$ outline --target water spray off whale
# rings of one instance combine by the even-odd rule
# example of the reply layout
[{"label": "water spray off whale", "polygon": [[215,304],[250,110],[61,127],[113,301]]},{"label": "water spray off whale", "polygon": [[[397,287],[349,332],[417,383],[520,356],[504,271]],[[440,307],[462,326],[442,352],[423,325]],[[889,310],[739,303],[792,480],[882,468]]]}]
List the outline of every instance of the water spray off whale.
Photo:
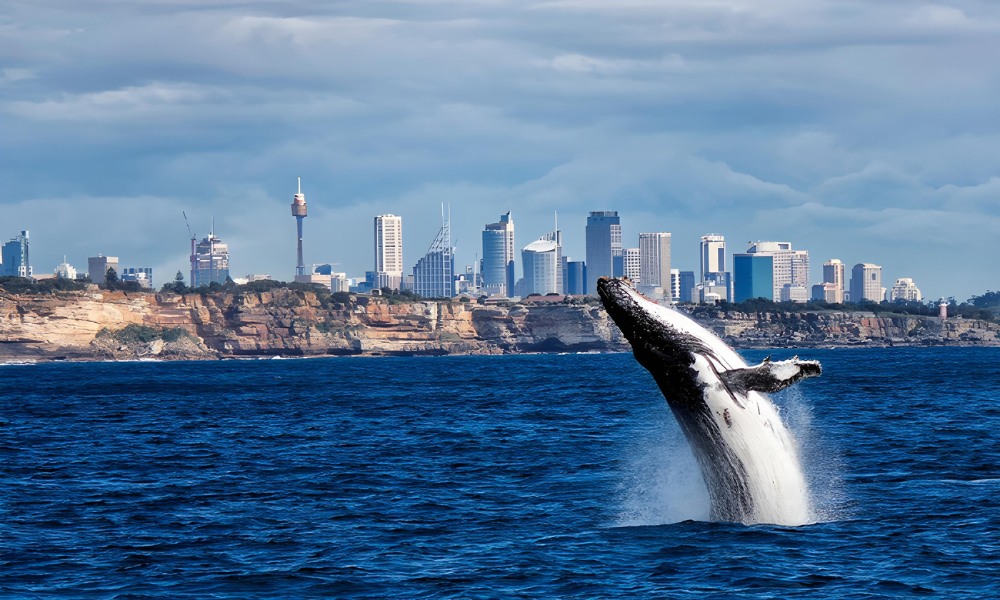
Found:
[{"label": "water spray off whale", "polygon": [[750,366],[716,335],[676,310],[656,304],[639,294],[626,279],[600,278],[597,290],[607,311],[629,341],[638,362],[652,374],[691,447],[708,489],[712,521],[798,525],[811,522],[809,494],[794,440],[767,394],[779,391],[804,378],[818,376],[822,370],[818,362],[794,359]]}]

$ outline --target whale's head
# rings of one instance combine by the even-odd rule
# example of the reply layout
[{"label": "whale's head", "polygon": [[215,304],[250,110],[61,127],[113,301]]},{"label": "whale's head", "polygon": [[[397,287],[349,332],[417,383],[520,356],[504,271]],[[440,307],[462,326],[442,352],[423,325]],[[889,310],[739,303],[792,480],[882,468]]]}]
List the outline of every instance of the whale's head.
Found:
[{"label": "whale's head", "polygon": [[685,370],[693,363],[697,354],[714,355],[714,350],[710,341],[714,336],[683,315],[670,308],[658,305],[639,294],[628,279],[603,277],[598,280],[597,290],[607,312],[628,340],[638,361],[655,375],[666,370],[676,375],[678,369]]}]

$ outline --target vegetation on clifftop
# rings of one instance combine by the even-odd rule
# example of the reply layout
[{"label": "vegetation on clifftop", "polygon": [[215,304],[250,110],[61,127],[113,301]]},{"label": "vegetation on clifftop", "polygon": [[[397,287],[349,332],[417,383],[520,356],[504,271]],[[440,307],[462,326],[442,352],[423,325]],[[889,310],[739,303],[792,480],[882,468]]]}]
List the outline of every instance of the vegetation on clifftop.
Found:
[{"label": "vegetation on clifftop", "polygon": [[[689,305],[690,313],[696,317],[717,318],[726,318],[731,313],[756,314],[841,312],[848,313],[871,313],[879,317],[906,316],[917,316],[934,317],[938,315],[939,308],[937,302],[896,301],[870,302],[834,304],[820,301],[811,301],[806,303],[776,302],[763,298],[757,298],[736,303],[722,302],[716,305]],[[957,317],[997,322],[1000,311],[1000,293],[988,292],[983,296],[974,296],[967,302],[958,304],[953,297],[949,299],[948,312],[949,318]]]},{"label": "vegetation on clifftop", "polygon": [[125,327],[114,331],[104,328],[98,332],[96,338],[110,338],[122,344],[149,343],[159,339],[165,342],[174,342],[191,335],[182,328],[159,328],[135,324],[130,324]]}]

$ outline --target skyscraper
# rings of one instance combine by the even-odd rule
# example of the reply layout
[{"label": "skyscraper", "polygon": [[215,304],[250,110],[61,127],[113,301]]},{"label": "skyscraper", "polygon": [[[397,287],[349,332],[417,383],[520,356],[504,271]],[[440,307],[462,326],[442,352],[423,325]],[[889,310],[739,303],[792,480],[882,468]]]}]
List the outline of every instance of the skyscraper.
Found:
[{"label": "skyscraper", "polygon": [[584,261],[576,261],[568,260],[568,257],[564,257],[563,282],[563,293],[569,295],[581,295],[585,294],[586,266]]},{"label": "skyscraper", "polygon": [[772,280],[773,288],[770,296],[761,296],[777,301],[782,297],[782,288],[787,284],[803,290],[809,289],[809,259],[808,252],[803,250],[793,250],[790,242],[761,242],[752,243],[745,253],[761,256],[772,256]]},{"label": "skyscraper", "polygon": [[106,282],[106,276],[108,269],[114,269],[116,273],[120,270],[118,257],[99,255],[95,257],[88,257],[88,274],[91,281],[98,285],[104,285]]},{"label": "skyscraper", "polygon": [[700,265],[701,269],[700,276],[702,282],[708,281],[714,279],[713,275],[727,272],[726,263],[726,248],[724,236],[715,234],[708,234],[701,237],[700,246]]},{"label": "skyscraper", "polygon": [[402,217],[391,214],[377,215],[374,220],[375,256],[375,284],[377,288],[387,287],[391,289],[400,289],[403,276]]},{"label": "skyscraper", "polygon": [[855,303],[859,303],[863,301],[880,302],[885,298],[885,291],[881,283],[882,267],[878,265],[867,263],[860,263],[853,266],[852,273],[850,296],[851,301]]},{"label": "skyscraper", "polygon": [[525,295],[536,294],[562,293],[562,273],[561,248],[554,236],[545,236],[531,243],[522,250],[522,259],[524,274],[523,290]]},{"label": "skyscraper", "polygon": [[641,278],[641,263],[640,250],[637,246],[636,248],[623,248],[622,255],[622,275],[631,280],[634,284],[638,285],[642,283]]},{"label": "skyscraper", "polygon": [[229,277],[229,258],[228,245],[215,235],[213,231],[195,246],[195,252],[191,258],[192,269],[191,278],[191,287],[207,286],[213,282],[223,284]]},{"label": "skyscraper", "polygon": [[586,236],[587,294],[597,294],[597,282],[600,277],[622,275],[615,272],[614,265],[616,257],[620,262],[622,254],[622,237],[620,221],[617,211],[591,211],[588,217],[586,227]]},{"label": "skyscraper", "polygon": [[838,259],[831,259],[823,263],[823,284],[832,284],[832,298],[826,301],[833,303],[844,303],[845,274],[845,265]]},{"label": "skyscraper", "polygon": [[29,230],[22,230],[20,235],[13,238],[8,242],[4,244],[0,253],[0,276],[31,277],[33,273],[30,265],[29,246]]},{"label": "skyscraper", "polygon": [[726,251],[726,245],[724,236],[716,234],[707,234],[700,237],[700,267],[697,297],[698,302],[714,302],[718,300],[730,300],[733,294],[731,273],[727,270]]},{"label": "skyscraper", "polygon": [[515,279],[514,236],[514,223],[509,212],[500,216],[500,220],[496,223],[487,224],[482,233],[482,276],[485,294],[493,296],[505,296],[509,297],[513,295]]},{"label": "skyscraper", "polygon": [[773,300],[780,299],[780,295],[774,297],[774,255],[754,253],[734,254],[733,266],[734,272],[734,302],[740,302],[761,297]]},{"label": "skyscraper", "polygon": [[414,292],[419,296],[426,298],[449,298],[454,296],[454,249],[451,244],[450,220],[443,220],[442,226],[424,257],[419,260],[413,269],[414,285]]},{"label": "skyscraper", "polygon": [[668,299],[672,299],[671,286],[671,234],[667,232],[658,232],[654,233],[639,233],[639,241],[640,291],[648,296]]},{"label": "skyscraper", "polygon": [[294,196],[291,205],[291,214],[296,218],[297,224],[297,262],[295,276],[297,277],[305,275],[305,269],[303,255],[303,220],[307,215],[307,206],[304,195],[301,191],[301,178],[298,178],[298,191]]}]

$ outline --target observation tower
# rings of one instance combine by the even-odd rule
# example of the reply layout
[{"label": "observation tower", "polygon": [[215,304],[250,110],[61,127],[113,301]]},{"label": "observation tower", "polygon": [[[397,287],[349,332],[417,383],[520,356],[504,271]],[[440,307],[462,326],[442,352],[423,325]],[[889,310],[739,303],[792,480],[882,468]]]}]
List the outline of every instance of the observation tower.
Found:
[{"label": "observation tower", "polygon": [[297,257],[296,276],[305,275],[305,269],[303,255],[303,220],[307,215],[307,206],[304,195],[301,191],[301,179],[299,176],[298,181],[298,191],[294,196],[291,206],[291,214],[296,218],[297,224],[297,235],[298,239],[297,246]]}]

